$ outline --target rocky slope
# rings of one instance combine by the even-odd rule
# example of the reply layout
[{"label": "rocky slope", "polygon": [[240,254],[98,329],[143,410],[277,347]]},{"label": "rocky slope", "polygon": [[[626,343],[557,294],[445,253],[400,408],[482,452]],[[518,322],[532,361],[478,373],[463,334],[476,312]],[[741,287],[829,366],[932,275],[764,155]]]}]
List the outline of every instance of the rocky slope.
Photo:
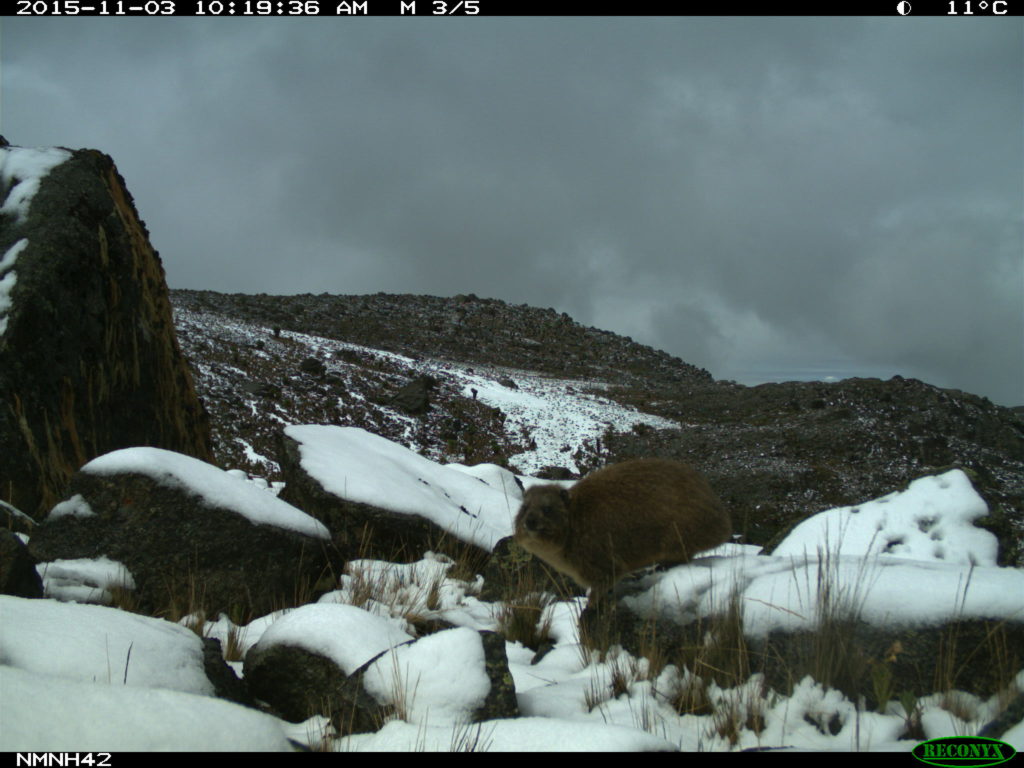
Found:
[{"label": "rocky slope", "polygon": [[437,359],[515,367],[563,377],[592,378],[617,384],[650,383],[712,382],[710,373],[664,353],[607,331],[582,326],[563,313],[468,295],[445,298],[432,296],[383,294],[347,296],[325,294],[284,296],[222,294],[206,291],[174,290],[173,294],[176,307],[217,313],[264,326],[343,340],[382,350]]},{"label": "rocky slope", "polygon": [[[1004,541],[1000,564],[1023,564],[1021,544],[1024,531],[1024,421],[1015,412],[968,393],[937,388],[916,380],[896,377],[890,380],[852,379],[834,383],[813,382],[770,384],[753,387],[723,385],[640,393],[645,409],[684,422],[684,429],[612,436],[606,443],[608,454],[617,460],[646,454],[682,458],[700,467],[732,510],[736,524],[753,543],[772,543],[806,515],[836,506],[849,505],[899,487],[924,474],[952,466],[965,468],[990,507],[990,516],[983,525]],[[631,401],[631,393],[619,392],[620,397]]]},{"label": "rocky slope", "polygon": [[[768,384],[752,388],[715,380],[705,371],[623,337],[582,326],[554,312],[469,296],[249,296],[172,290],[179,337],[195,368],[197,386],[211,414],[220,463],[275,475],[275,437],[284,423],[328,423],[359,426],[412,446],[435,460],[509,464],[530,471],[520,463],[536,440],[534,424],[510,421],[506,408],[486,405],[454,371],[471,372],[515,386],[502,372],[530,370],[546,378],[556,377],[574,396],[592,392],[662,420],[620,428],[568,445],[549,462],[581,471],[636,455],[684,458],[704,472],[731,509],[737,530],[751,543],[768,544],[811,513],[885,494],[928,472],[954,465],[967,469],[992,510],[984,525],[1001,538],[1001,563],[1024,564],[1024,423],[1019,414],[983,398],[906,379]],[[400,389],[425,371],[431,371],[430,407],[418,415],[403,413],[394,400]]]}]

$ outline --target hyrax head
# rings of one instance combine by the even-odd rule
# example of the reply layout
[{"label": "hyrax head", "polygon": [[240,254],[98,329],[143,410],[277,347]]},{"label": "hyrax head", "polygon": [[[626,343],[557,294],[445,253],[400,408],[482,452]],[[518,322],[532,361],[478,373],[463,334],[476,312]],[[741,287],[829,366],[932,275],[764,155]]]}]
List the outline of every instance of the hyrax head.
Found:
[{"label": "hyrax head", "polygon": [[568,490],[556,484],[535,485],[525,492],[515,525],[515,537],[520,544],[527,547],[532,542],[560,543],[567,537],[569,528],[569,506],[570,498]]}]

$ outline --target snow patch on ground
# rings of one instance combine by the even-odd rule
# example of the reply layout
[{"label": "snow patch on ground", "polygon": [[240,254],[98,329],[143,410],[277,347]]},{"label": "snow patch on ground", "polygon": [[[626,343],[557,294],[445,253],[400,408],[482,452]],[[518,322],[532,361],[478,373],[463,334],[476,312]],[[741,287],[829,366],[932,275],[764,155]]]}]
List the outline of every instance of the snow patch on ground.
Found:
[{"label": "snow patch on ground", "polygon": [[397,721],[388,722],[378,733],[353,735],[336,741],[334,749],[339,752],[358,751],[410,752],[415,751],[441,752],[450,751],[537,752],[572,752],[673,751],[677,748],[668,741],[636,729],[613,725],[534,717],[522,717],[511,719],[492,720],[481,723],[434,726]]},{"label": "snow patch on ground", "polygon": [[70,498],[55,505],[51,510],[47,519],[56,519],[65,516],[70,516],[89,517],[96,514],[80,494],[76,494]]},{"label": "snow patch on ground", "polygon": [[393,648],[371,664],[367,669],[364,684],[368,692],[382,705],[393,705],[406,722],[413,724],[455,723],[468,721],[474,710],[482,705],[490,690],[490,682],[485,670],[484,650],[479,633],[472,629],[460,627],[428,635],[411,644]]}]

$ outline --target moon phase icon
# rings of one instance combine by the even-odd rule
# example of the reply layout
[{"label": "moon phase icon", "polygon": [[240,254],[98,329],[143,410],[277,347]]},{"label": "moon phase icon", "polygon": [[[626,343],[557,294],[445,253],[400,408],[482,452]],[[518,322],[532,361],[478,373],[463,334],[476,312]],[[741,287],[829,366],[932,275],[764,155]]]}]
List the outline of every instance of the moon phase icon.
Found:
[{"label": "moon phase icon", "polygon": [[897,6],[897,10],[900,14],[905,16],[910,14],[911,10],[911,4],[906,0],[901,0]]}]

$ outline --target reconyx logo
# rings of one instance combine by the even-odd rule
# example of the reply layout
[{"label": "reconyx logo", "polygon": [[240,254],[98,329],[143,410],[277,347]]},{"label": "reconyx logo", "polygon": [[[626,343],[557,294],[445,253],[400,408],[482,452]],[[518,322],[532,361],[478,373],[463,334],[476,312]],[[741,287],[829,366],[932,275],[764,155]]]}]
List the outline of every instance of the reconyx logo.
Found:
[{"label": "reconyx logo", "polygon": [[1014,747],[1002,741],[981,737],[948,737],[929,740],[919,744],[912,750],[912,754],[921,761],[932,765],[947,767],[954,766],[958,768],[965,766],[972,768],[995,765],[1010,760],[1016,753]]}]

